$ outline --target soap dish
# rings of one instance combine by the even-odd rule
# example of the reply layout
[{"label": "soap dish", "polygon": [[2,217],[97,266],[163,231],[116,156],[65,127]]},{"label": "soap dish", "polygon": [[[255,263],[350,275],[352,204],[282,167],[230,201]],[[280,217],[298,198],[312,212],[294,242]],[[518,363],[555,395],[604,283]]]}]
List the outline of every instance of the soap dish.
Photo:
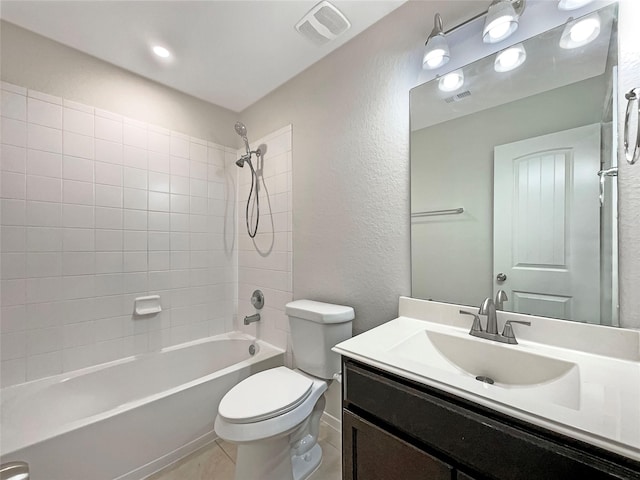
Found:
[{"label": "soap dish", "polygon": [[134,304],[134,310],[135,314],[139,316],[143,316],[155,314],[161,312],[160,295],[150,295],[152,296],[136,297]]}]

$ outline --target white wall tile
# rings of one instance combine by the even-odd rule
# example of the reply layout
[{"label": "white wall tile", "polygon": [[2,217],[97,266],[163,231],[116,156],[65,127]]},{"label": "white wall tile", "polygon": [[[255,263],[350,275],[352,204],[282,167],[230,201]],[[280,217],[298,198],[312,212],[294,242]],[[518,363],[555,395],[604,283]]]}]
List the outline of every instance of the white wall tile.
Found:
[{"label": "white wall tile", "polygon": [[[26,227],[26,243],[27,251],[32,252],[58,252],[62,251],[62,229],[53,227]],[[3,243],[3,250],[5,249],[4,242]]]},{"label": "white wall tile", "polygon": [[147,210],[147,192],[144,190],[124,188],[124,203],[123,201],[124,208],[131,209]]},{"label": "white wall tile", "polygon": [[[2,83],[2,174],[1,223],[2,255],[0,273],[2,280],[2,341],[19,339],[2,363],[3,385],[39,378],[167,345],[178,340],[195,339],[230,327],[233,310],[231,262],[223,255],[224,208],[220,216],[210,215],[208,197],[224,200],[224,147],[78,103]],[[134,298],[151,290],[161,295],[164,311],[156,319],[131,320]],[[213,309],[218,322],[212,327]],[[5,337],[20,332],[22,337]]]},{"label": "white wall tile", "polygon": [[26,266],[27,270],[27,276],[31,278],[38,277],[47,277],[60,276],[62,271],[62,255],[58,252],[49,252],[45,253],[29,252],[27,255],[27,262]]},{"label": "white wall tile", "polygon": [[123,144],[99,139],[95,139],[95,160],[97,161],[122,165],[123,163]]},{"label": "white wall tile", "polygon": [[91,182],[83,182],[68,180],[63,180],[63,202],[67,204],[77,204],[90,206],[94,204],[94,184]]},{"label": "white wall tile", "polygon": [[26,192],[25,175],[21,173],[6,172],[2,175],[1,190],[1,194],[2,198],[19,199],[24,199],[26,196]]},{"label": "white wall tile", "polygon": [[64,228],[63,231],[63,251],[95,251],[95,231],[92,229]]},{"label": "white wall tile", "polygon": [[168,174],[171,172],[171,166],[170,157],[168,153],[161,153],[150,151],[148,157],[148,167],[150,171],[163,173]]},{"label": "white wall tile", "polygon": [[1,160],[0,165],[2,171],[21,173],[26,173],[26,153],[27,151],[25,147],[19,147],[12,145],[1,144],[0,147],[0,156]]},{"label": "white wall tile", "polygon": [[94,182],[94,161],[77,157],[66,156],[65,154],[63,161],[63,178],[66,179],[87,182]]},{"label": "white wall tile", "polygon": [[114,186],[123,186],[123,167],[119,165],[115,164],[100,162],[95,162],[95,180],[96,184],[104,184]]},{"label": "white wall tile", "polygon": [[96,139],[100,139],[118,143],[123,143],[123,124],[121,120],[117,120],[110,118],[105,118],[96,114],[95,121],[95,135]]},{"label": "white wall tile", "polygon": [[142,169],[148,169],[148,154],[146,149],[140,148],[132,146],[125,145],[123,149],[123,164],[130,167]]},{"label": "white wall tile", "polygon": [[25,121],[27,120],[27,114],[26,99],[25,95],[5,90],[1,90],[1,100],[0,113],[5,117]]},{"label": "white wall tile", "polygon": [[178,176],[189,177],[189,169],[190,163],[188,159],[175,156],[171,156],[170,160],[171,174],[173,176]]},{"label": "white wall tile", "polygon": [[124,186],[130,188],[147,189],[148,185],[148,179],[147,170],[138,168],[124,167]]},{"label": "white wall tile", "polygon": [[173,156],[181,157],[185,159],[189,159],[189,141],[188,137],[177,134],[172,133],[170,137],[170,154]]},{"label": "white wall tile", "polygon": [[105,207],[122,208],[123,202],[123,188],[118,186],[95,184],[95,205],[101,207]]},{"label": "white wall tile", "polygon": [[123,230],[96,230],[95,235],[95,248],[97,252],[116,251],[123,251]]},{"label": "white wall tile", "polygon": [[[119,208],[112,208],[96,206],[95,209],[95,228],[100,229],[123,229],[123,210]],[[95,187],[98,191],[98,186]],[[96,198],[98,195],[96,191]]]},{"label": "white wall tile", "polygon": [[60,277],[47,277],[45,278],[31,278],[26,280],[26,303],[38,303],[55,302],[62,299],[62,283]]},{"label": "white wall tile", "polygon": [[61,130],[44,126],[29,123],[27,131],[27,146],[31,149],[42,150],[54,153],[62,153],[63,149],[62,148],[63,136]]},{"label": "white wall tile", "polygon": [[125,209],[124,212],[124,229],[129,230],[147,230],[147,212],[143,210],[133,210]]},{"label": "white wall tile", "polygon": [[63,252],[63,274],[72,276],[77,275],[84,275],[95,274],[95,252]]},{"label": "white wall tile", "polygon": [[2,225],[21,226],[26,224],[26,201],[19,199],[2,199],[0,202],[1,208],[0,219]]},{"label": "white wall tile", "polygon": [[27,105],[28,122],[58,129],[62,129],[62,123],[63,111],[60,105],[44,101],[34,98],[28,98]]},{"label": "white wall tile", "polygon": [[104,252],[96,251],[96,274],[118,273],[123,271],[123,252]]},{"label": "white wall tile", "polygon": [[170,133],[168,130],[149,128],[148,135],[148,148],[150,151],[163,153],[168,154],[170,153]]},{"label": "white wall tile", "polygon": [[93,160],[95,156],[94,143],[94,138],[90,136],[82,135],[64,130],[63,137],[63,153],[68,156],[79,157]]},{"label": "white wall tile", "polygon": [[65,204],[62,207],[62,224],[64,227],[93,228],[95,225],[95,211],[93,206]]},{"label": "white wall tile", "polygon": [[94,117],[93,113],[89,113],[71,108],[64,108],[63,117],[63,126],[65,131],[71,132],[87,136],[94,136]]},{"label": "white wall tile", "polygon": [[20,252],[12,253],[7,253],[3,252],[1,255],[0,272],[0,277],[2,280],[17,279],[23,279],[26,275],[26,254]]},{"label": "white wall tile", "polygon": [[146,150],[147,148],[147,128],[142,126],[138,124],[133,124],[125,122],[124,127],[124,134],[123,143],[126,145],[140,148]]},{"label": "white wall tile", "polygon": [[62,154],[48,152],[37,150],[28,150],[27,155],[26,170],[28,174],[40,176],[46,176],[56,178],[62,178]]},{"label": "white wall tile", "polygon": [[62,352],[59,350],[47,353],[31,355],[27,357],[27,369],[26,380],[30,381],[45,377],[62,373]]}]

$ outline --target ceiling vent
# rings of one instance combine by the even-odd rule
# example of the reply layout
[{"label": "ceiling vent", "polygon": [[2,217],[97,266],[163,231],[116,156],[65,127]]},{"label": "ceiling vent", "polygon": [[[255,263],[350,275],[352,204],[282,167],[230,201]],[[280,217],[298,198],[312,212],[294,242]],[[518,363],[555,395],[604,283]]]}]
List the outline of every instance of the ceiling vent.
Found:
[{"label": "ceiling vent", "polygon": [[334,39],[349,29],[351,25],[347,18],[333,5],[327,1],[322,1],[313,7],[295,26],[296,30],[310,41],[317,45],[322,45]]},{"label": "ceiling vent", "polygon": [[458,102],[470,96],[471,96],[471,91],[467,90],[454,95],[443,99],[447,103],[451,103]]}]

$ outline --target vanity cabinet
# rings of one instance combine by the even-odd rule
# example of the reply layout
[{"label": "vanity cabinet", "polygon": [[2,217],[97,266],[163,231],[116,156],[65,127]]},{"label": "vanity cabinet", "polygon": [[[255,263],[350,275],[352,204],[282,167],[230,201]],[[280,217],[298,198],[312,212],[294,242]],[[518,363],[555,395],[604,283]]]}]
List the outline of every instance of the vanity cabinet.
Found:
[{"label": "vanity cabinet", "polygon": [[640,465],[636,462],[587,444],[496,412],[442,391],[403,378],[345,358],[343,366],[343,480],[509,480],[640,480]]}]

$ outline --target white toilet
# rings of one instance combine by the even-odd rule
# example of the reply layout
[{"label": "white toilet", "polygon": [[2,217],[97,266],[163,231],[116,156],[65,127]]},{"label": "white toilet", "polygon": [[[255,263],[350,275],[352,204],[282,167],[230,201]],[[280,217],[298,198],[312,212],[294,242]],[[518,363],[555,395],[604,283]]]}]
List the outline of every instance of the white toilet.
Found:
[{"label": "white toilet", "polygon": [[335,374],[341,372],[340,356],[330,350],[336,344],[351,337],[354,312],[353,308],[306,300],[298,300],[286,304],[286,312],[289,317],[294,355],[299,370],[278,367],[257,373],[244,380],[230,390],[221,400],[214,428],[219,437],[238,445],[235,480],[304,480],[319,466],[323,453],[317,442],[320,418],[325,404],[324,394]]}]

